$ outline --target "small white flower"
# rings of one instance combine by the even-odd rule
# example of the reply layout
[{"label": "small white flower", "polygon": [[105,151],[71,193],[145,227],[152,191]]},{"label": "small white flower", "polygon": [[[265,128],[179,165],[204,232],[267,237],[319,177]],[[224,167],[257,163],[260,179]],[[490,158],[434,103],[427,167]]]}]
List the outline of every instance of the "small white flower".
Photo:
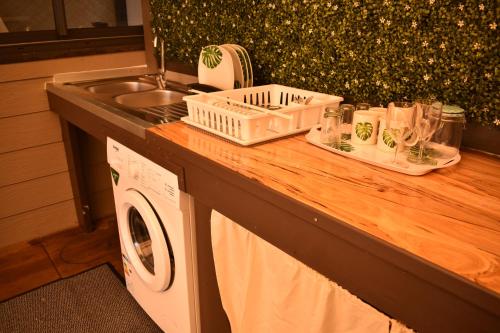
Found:
[{"label": "small white flower", "polygon": [[376,86],[380,86],[381,83],[380,80],[378,80],[375,82]]},{"label": "small white flower", "polygon": [[412,21],[411,27],[414,28],[418,27],[417,26],[417,22],[416,21]]},{"label": "small white flower", "polygon": [[388,89],[389,88],[388,84],[384,83],[383,86],[384,89]]},{"label": "small white flower", "polygon": [[450,79],[446,79],[444,83],[446,85],[444,86],[449,86],[451,84],[451,80]]},{"label": "small white flower", "polygon": [[459,20],[457,24],[460,28],[464,26],[465,25],[463,20]]},{"label": "small white flower", "polygon": [[301,79],[304,83],[305,81],[305,77],[301,76]]},{"label": "small white flower", "polygon": [[347,81],[345,84],[345,88],[349,89],[350,87],[349,83]]},{"label": "small white flower", "polygon": [[333,8],[334,10],[335,12],[338,8],[337,4],[336,6],[335,4]]},{"label": "small white flower", "polygon": [[358,80],[356,79],[354,79],[354,83],[357,84],[358,84]]},{"label": "small white flower", "polygon": [[383,5],[388,6],[390,5],[390,1],[386,0],[384,0]]},{"label": "small white flower", "polygon": [[465,84],[468,80],[468,77],[466,76],[464,76],[463,81]]},{"label": "small white flower", "polygon": [[422,41],[422,46],[425,47],[426,47],[430,44],[426,41],[424,41],[423,43]]},{"label": "small white flower", "polygon": [[286,63],[283,63],[282,66],[283,67],[285,68],[286,67]]},{"label": "small white flower", "polygon": [[331,34],[329,34],[333,37],[335,35],[335,31],[331,31]]},{"label": "small white flower", "polygon": [[271,77],[275,78],[273,77],[275,77],[275,73],[273,72],[271,73]]},{"label": "small white flower", "polygon": [[403,45],[407,45],[408,44],[408,40],[404,39],[402,42]]},{"label": "small white flower", "polygon": [[361,31],[359,30],[357,30],[357,35],[360,36],[361,36]]},{"label": "small white flower", "polygon": [[381,41],[380,37],[379,39],[378,37],[376,41],[378,45],[380,45],[382,41]]},{"label": "small white flower", "polygon": [[311,34],[313,33],[313,29],[311,29],[313,28],[309,29],[308,33],[309,31],[309,34]]},{"label": "small white flower", "polygon": [[474,42],[473,49],[475,50],[479,50],[481,46],[480,43],[476,42],[475,44]]},{"label": "small white flower", "polygon": [[328,2],[327,5],[328,8],[330,8],[332,4],[330,3],[332,2]]},{"label": "small white flower", "polygon": [[491,73],[485,73],[485,77],[488,79],[491,79],[492,75]]},{"label": "small white flower", "polygon": [[428,62],[431,66],[434,62],[434,59],[433,58],[429,58],[428,61]]},{"label": "small white flower", "polygon": [[386,20],[386,25],[389,26],[390,26],[391,22],[390,20]]},{"label": "small white flower", "polygon": [[489,28],[492,30],[496,30],[497,25],[496,22],[492,22],[494,23],[489,24]]},{"label": "small white flower", "polygon": [[297,55],[295,51],[292,52],[293,57],[296,57]]},{"label": "small white flower", "polygon": [[320,74],[321,76],[325,76],[326,75],[324,71],[321,71]]},{"label": "small white flower", "polygon": [[269,23],[267,21],[265,24],[266,29],[267,28],[269,27]]},{"label": "small white flower", "polygon": [[430,80],[431,76],[427,74],[426,73],[423,77],[424,81],[426,81]]},{"label": "small white flower", "polygon": [[355,8],[359,6],[359,2],[357,1],[356,0],[353,4],[353,8],[354,6]]},{"label": "small white flower", "polygon": [[403,81],[407,82],[410,80],[406,77],[401,78],[403,79]]},{"label": "small white flower", "polygon": [[439,47],[443,50],[447,49],[446,48],[446,46],[444,42],[442,42]]},{"label": "small white flower", "polygon": [[305,67],[305,64],[303,64],[301,65],[302,69],[305,69],[306,65]]},{"label": "small white flower", "polygon": [[464,5],[463,4],[459,4],[458,8],[459,8],[460,11],[463,11],[464,7]]},{"label": "small white flower", "polygon": [[484,11],[485,7],[484,4],[481,3],[479,6],[479,10],[482,11]]},{"label": "small white flower", "polygon": [[496,126],[500,126],[500,119],[496,118],[495,117],[494,123]]},{"label": "small white flower", "polygon": [[434,4],[435,0],[429,0],[429,4],[432,5]]},{"label": "small white flower", "polygon": [[405,10],[407,10],[407,11],[411,9],[412,8],[408,5],[405,5]]},{"label": "small white flower", "polygon": [[349,52],[349,56],[352,57],[354,57],[354,53],[351,49]]},{"label": "small white flower", "polygon": [[380,18],[380,21],[383,25],[385,22],[385,18],[381,17],[383,18]]},{"label": "small white flower", "polygon": [[319,6],[320,5],[314,4],[316,5],[313,5],[314,10],[317,10]]},{"label": "small white flower", "polygon": [[408,59],[409,63],[413,63],[414,62],[414,58],[412,57],[408,57]]}]

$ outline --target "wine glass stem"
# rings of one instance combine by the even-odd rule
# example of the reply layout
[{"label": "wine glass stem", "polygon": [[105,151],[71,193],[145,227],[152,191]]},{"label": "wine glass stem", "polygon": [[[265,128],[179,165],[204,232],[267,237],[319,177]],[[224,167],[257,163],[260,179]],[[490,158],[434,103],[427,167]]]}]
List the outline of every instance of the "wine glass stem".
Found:
[{"label": "wine glass stem", "polygon": [[425,144],[425,140],[419,140],[419,147],[418,158],[417,160],[421,162],[422,161],[423,161],[424,152]]},{"label": "wine glass stem", "polygon": [[396,163],[397,159],[398,149],[399,148],[399,144],[396,144],[395,147],[394,154],[393,163]]}]

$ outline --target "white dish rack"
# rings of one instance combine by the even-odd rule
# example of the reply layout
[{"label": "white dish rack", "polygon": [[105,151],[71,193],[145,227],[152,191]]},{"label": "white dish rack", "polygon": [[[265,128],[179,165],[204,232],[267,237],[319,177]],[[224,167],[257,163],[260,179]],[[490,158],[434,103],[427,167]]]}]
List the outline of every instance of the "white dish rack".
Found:
[{"label": "white dish rack", "polygon": [[[321,117],[326,106],[338,106],[344,98],[275,84],[261,86],[186,96],[182,98],[187,102],[188,116],[181,118],[181,120],[191,125],[245,146],[297,133],[306,131],[319,124]],[[309,98],[310,102],[306,105],[303,101]]]}]

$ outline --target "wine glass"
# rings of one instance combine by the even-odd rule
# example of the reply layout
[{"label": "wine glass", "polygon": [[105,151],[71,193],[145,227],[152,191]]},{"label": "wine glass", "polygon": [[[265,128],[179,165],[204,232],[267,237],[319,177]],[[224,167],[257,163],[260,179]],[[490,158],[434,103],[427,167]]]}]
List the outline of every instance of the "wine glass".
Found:
[{"label": "wine glass", "polygon": [[[411,139],[415,126],[415,121],[416,107],[414,103],[408,102],[391,102],[388,106],[386,117],[386,129],[391,138],[395,143],[395,147],[394,158],[390,163],[406,168],[410,167],[407,163],[397,160],[397,155],[401,148],[401,144],[407,145],[411,144],[406,141]],[[417,141],[412,139],[414,145]]]},{"label": "wine glass", "polygon": [[416,103],[415,126],[415,132],[418,138],[418,155],[410,160],[417,164],[425,164],[427,158],[424,154],[426,144],[430,139],[438,127],[441,120],[442,108],[442,103],[429,99],[425,100],[418,100]]}]

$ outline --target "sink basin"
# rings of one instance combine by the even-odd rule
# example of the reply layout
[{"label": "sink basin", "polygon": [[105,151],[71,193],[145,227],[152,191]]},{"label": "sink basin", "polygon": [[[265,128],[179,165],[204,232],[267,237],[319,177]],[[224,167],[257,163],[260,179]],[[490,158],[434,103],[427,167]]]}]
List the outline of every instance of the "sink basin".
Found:
[{"label": "sink basin", "polygon": [[87,90],[93,93],[104,94],[111,94],[118,95],[122,94],[138,92],[152,90],[158,87],[154,84],[145,82],[131,81],[127,81],[125,82],[117,82],[101,84],[88,87]]},{"label": "sink basin", "polygon": [[166,105],[177,103],[182,101],[182,98],[185,94],[173,91],[165,90],[156,90],[154,91],[141,92],[130,94],[125,94],[115,97],[115,101],[118,103],[129,107],[142,108],[157,106]]}]

